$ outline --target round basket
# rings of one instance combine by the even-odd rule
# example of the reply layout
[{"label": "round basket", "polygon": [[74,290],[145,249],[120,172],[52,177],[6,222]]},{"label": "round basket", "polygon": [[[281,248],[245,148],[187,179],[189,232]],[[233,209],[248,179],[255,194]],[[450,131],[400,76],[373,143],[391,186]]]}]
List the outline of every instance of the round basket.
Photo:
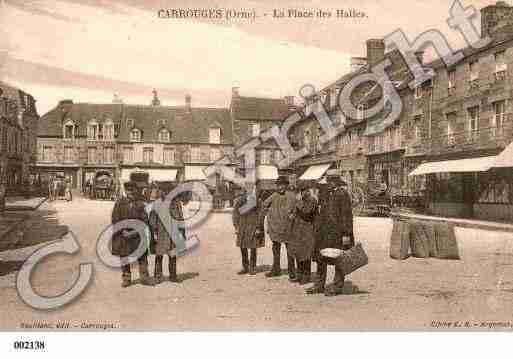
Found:
[{"label": "round basket", "polygon": [[338,259],[342,256],[343,252],[341,249],[331,248],[325,248],[321,250],[320,251],[321,259],[326,263],[331,265],[335,265]]}]

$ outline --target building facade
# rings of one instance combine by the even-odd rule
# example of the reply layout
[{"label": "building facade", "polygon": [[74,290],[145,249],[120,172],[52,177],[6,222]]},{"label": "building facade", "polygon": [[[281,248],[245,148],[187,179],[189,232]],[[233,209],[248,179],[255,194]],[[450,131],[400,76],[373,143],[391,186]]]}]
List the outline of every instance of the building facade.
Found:
[{"label": "building facade", "polygon": [[[325,164],[318,174],[330,167],[337,167],[349,183],[378,181],[386,183],[392,195],[396,194],[424,198],[427,212],[439,215],[513,221],[513,175],[510,165],[495,170],[492,165],[478,167],[475,163],[494,160],[513,140],[512,96],[513,56],[513,8],[504,2],[482,8],[482,33],[491,37],[492,41],[485,47],[478,50],[471,48],[463,49],[464,58],[449,68],[440,60],[424,63],[420,51],[409,56],[416,56],[423,67],[434,69],[435,77],[411,90],[407,85],[413,78],[402,55],[396,50],[386,53],[381,39],[367,40],[367,58],[355,58],[351,72],[313,96],[306,103],[321,100],[335,125],[344,118],[346,126],[335,142],[321,145],[318,140],[322,133],[318,121],[308,115],[295,130],[302,146],[308,147],[310,154],[297,163],[298,172],[305,171],[308,167]],[[364,73],[386,56],[392,64],[386,71],[401,99],[402,112],[394,122],[376,130],[372,124],[387,117],[387,95],[377,86],[364,85],[354,91],[351,100],[358,112],[350,116],[342,115],[335,99],[343,86],[360,73]],[[373,117],[366,116],[365,111],[376,103],[383,100],[384,110]],[[425,163],[434,163],[428,171],[417,169]],[[462,162],[445,162],[465,160],[462,171]]]},{"label": "building facade", "polygon": [[[240,96],[238,88],[233,88],[230,108],[230,112],[233,128],[234,144],[236,149],[244,144],[258,137],[265,131],[274,126],[280,126],[289,114],[293,113],[296,109],[293,97],[286,97],[282,99],[276,98],[267,98]],[[256,161],[255,165],[257,169],[256,173],[259,180],[274,180],[278,177],[278,172],[285,175],[292,175],[288,169],[278,169],[278,164],[284,156],[276,142],[272,138],[258,145],[255,149],[255,153]],[[252,165],[248,163],[242,157],[238,159],[239,170],[244,174],[244,171]]]},{"label": "building facade", "polygon": [[0,81],[0,175],[1,179],[7,183],[7,187],[9,191],[15,191],[20,189],[22,184],[30,181],[31,169],[36,160],[36,149],[38,125],[39,117],[33,96],[21,90]]},{"label": "building facade", "polygon": [[99,173],[107,174],[121,181],[127,181],[131,172],[140,170],[150,172],[150,179],[157,181],[168,181],[201,179],[205,167],[224,156],[233,157],[233,140],[230,114],[227,109],[207,108],[192,108],[191,97],[187,95],[184,106],[162,106],[155,91],[151,105],[129,105],[118,102],[110,104],[74,103],[69,100],[61,101],[58,106],[42,117],[38,140],[38,154],[37,169],[44,176],[59,174],[68,178],[76,188],[81,188]]}]

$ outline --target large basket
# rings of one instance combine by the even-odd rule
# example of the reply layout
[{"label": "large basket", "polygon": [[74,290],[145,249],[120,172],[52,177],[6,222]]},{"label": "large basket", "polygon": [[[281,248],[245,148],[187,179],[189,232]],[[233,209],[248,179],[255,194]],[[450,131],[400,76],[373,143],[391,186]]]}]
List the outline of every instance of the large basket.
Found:
[{"label": "large basket", "polygon": [[320,252],[322,260],[328,264],[335,265],[341,267],[345,275],[349,274],[362,267],[368,264],[368,257],[363,248],[361,243],[359,241],[356,245],[349,249],[344,251],[339,249],[331,248],[326,248],[321,250]]}]

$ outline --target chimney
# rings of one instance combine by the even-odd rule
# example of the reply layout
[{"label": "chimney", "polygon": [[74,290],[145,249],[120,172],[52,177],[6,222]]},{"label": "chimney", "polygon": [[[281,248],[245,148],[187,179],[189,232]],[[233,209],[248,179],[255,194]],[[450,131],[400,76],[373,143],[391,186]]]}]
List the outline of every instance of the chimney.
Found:
[{"label": "chimney", "polygon": [[119,97],[117,93],[115,93],[114,92],[113,97],[112,103],[115,104],[122,104],[123,102],[123,100]]},{"label": "chimney", "polygon": [[237,97],[241,96],[239,94],[239,87],[232,87],[232,97]]},{"label": "chimney", "polygon": [[159,106],[161,105],[160,101],[158,97],[158,93],[157,93],[156,89],[153,89],[152,94],[153,92],[153,97],[151,105],[154,106]]},{"label": "chimney", "polygon": [[351,57],[350,62],[350,64],[351,72],[355,72],[362,68],[362,67],[366,65],[367,61],[368,60],[364,57]]},{"label": "chimney", "polygon": [[495,33],[495,29],[498,25],[506,23],[513,23],[513,7],[507,3],[503,1],[499,1],[494,5],[490,5],[481,9],[481,36],[482,38],[493,35]]},{"label": "chimney", "polygon": [[373,66],[378,63],[382,60],[384,59],[385,49],[385,44],[383,39],[369,39],[366,41],[367,55],[367,61],[370,66]]},{"label": "chimney", "polygon": [[186,112],[191,112],[191,96],[190,94],[186,94],[185,97],[185,106]]}]

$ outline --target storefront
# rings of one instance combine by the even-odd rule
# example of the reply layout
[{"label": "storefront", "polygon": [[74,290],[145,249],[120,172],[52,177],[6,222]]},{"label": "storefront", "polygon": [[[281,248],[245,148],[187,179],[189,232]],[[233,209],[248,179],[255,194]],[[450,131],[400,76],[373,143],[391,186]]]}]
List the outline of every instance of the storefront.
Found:
[{"label": "storefront", "polygon": [[507,221],[513,221],[513,160],[509,148],[497,156],[489,156],[446,161],[426,162],[417,167],[410,175],[415,176],[427,176],[427,188],[430,195],[428,199],[428,210],[432,214],[448,217],[457,217]]},{"label": "storefront", "polygon": [[403,156],[404,150],[389,152],[377,155],[368,155],[368,167],[369,179],[378,182],[376,183],[385,182],[390,192],[394,194],[400,193],[405,185],[405,180],[406,174],[404,166]]}]

